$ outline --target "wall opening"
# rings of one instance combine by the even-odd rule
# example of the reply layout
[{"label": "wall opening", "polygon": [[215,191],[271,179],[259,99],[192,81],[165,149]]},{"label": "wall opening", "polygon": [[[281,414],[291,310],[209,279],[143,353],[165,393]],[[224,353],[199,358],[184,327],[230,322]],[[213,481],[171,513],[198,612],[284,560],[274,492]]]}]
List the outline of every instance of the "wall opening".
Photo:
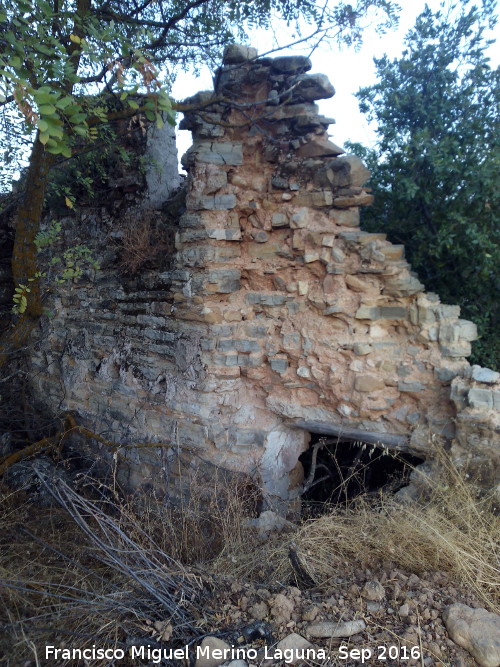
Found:
[{"label": "wall opening", "polygon": [[396,450],[391,450],[355,439],[347,439],[312,433],[310,448],[298,458],[304,467],[304,490],[302,497],[306,507],[315,514],[322,511],[329,505],[343,504],[362,494],[394,493],[409,483],[409,476],[414,467],[422,463],[424,459]]}]

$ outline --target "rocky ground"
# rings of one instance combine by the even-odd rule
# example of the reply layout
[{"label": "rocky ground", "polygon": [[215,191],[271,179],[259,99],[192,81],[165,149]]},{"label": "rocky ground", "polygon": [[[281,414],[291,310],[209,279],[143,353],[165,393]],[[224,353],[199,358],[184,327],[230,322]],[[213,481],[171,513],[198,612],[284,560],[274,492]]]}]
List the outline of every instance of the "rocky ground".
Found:
[{"label": "rocky ground", "polygon": [[[460,613],[467,609],[476,614],[482,605],[477,599],[454,585],[443,572],[424,573],[421,577],[395,569],[384,571],[361,570],[341,573],[331,583],[331,588],[322,594],[290,586],[274,589],[233,581],[229,590],[218,593],[217,630],[206,628],[224,641],[226,647],[245,647],[247,664],[271,665],[290,657],[294,663],[344,665],[424,665],[428,667],[464,667],[479,664],[492,667],[500,665],[500,617],[491,614],[489,618],[481,618],[472,640],[467,641],[468,652],[451,639],[450,635],[458,639]],[[196,667],[211,667],[225,660],[207,660],[200,657]],[[307,653],[288,654],[285,649],[312,649]],[[225,646],[208,637],[204,643],[219,648]],[[479,658],[477,664],[469,651]],[[244,653],[230,657],[242,657]]]},{"label": "rocky ground", "polygon": [[[415,665],[429,667],[498,667],[500,663],[500,616],[485,611],[475,597],[456,587],[443,572],[424,573],[421,577],[396,568],[391,570],[372,570],[345,571],[332,581],[330,589],[322,593],[293,586],[266,587],[229,578],[210,596],[199,629],[207,635],[202,641],[189,646],[190,663],[196,667],[267,667],[291,664],[328,667],[370,665]],[[187,664],[181,660],[172,660],[170,655],[177,630],[167,621],[145,621],[142,637],[128,637],[128,654],[134,645],[136,659],[130,663],[127,656],[121,664],[176,665]],[[119,665],[121,661],[113,662],[92,661],[83,663],[54,659],[42,664]],[[22,667],[38,667],[39,662],[27,660]],[[471,614],[480,618],[466,618]]]},{"label": "rocky ground", "polygon": [[[375,507],[368,515],[344,514],[326,522],[327,532],[318,531],[319,519],[297,527],[284,520],[273,528],[285,531],[281,534],[269,533],[263,520],[270,511],[244,523],[242,551],[232,548],[230,540],[214,560],[206,552],[206,560],[186,563],[188,577],[205,583],[189,604],[195,626],[187,629],[172,624],[168,613],[163,618],[146,585],[137,601],[133,596],[121,614],[93,615],[94,591],[115,595],[106,586],[114,580],[116,589],[125,595],[141,590],[140,583],[151,581],[147,570],[136,570],[133,578],[121,576],[119,569],[99,569],[109,552],[101,553],[86,541],[66,512],[42,502],[37,494],[4,497],[1,521],[5,530],[0,540],[0,599],[4,601],[1,580],[24,577],[30,596],[5,588],[4,610],[0,604],[0,666],[36,667],[40,664],[105,666],[155,665],[202,667],[266,667],[289,664],[330,667],[368,665],[417,665],[421,667],[500,667],[500,616],[484,608],[494,609],[497,580],[490,564],[498,563],[497,529],[473,534],[472,550],[474,569],[462,570],[461,585],[451,571],[417,570],[418,574],[388,561],[406,532],[391,536]],[[40,660],[48,640],[59,648],[87,645],[124,647],[124,659],[111,661]],[[65,598],[51,610],[45,625],[58,629],[52,636],[40,630],[38,617],[42,608],[49,610],[54,590],[66,585],[79,592],[83,613],[75,617]],[[413,523],[417,563],[426,556],[429,562],[445,562],[444,552],[435,553],[451,536],[444,529],[445,512],[433,529],[442,528],[440,541],[425,541]],[[108,522],[118,521],[123,534],[140,537],[145,518],[143,510],[135,517],[125,505],[123,514],[117,505]],[[320,545],[329,557],[316,572],[323,572],[322,584],[317,586],[305,564],[318,563]],[[492,561],[479,558],[481,544],[491,538]],[[475,514],[485,521],[484,505],[460,505],[460,515],[475,507]],[[272,549],[280,552],[285,566],[279,570],[270,564]],[[356,554],[345,549],[348,524],[355,538]],[[169,652],[189,643],[189,662]],[[167,525],[165,511],[151,525],[164,534]],[[465,543],[457,540],[453,550],[465,559]],[[35,645],[35,660],[18,661],[14,656],[27,656]],[[174,524],[174,540],[180,540],[180,525]],[[123,541],[115,543],[118,553],[125,553]],[[308,543],[302,537],[316,531],[314,540]],[[382,536],[382,552],[373,541]],[[331,538],[342,531],[344,542]],[[185,539],[195,524],[185,527]],[[137,648],[134,660],[129,657],[133,647]],[[381,563],[367,568],[360,563]],[[370,527],[368,522],[374,517],[378,522]],[[2,639],[2,628],[11,634]],[[167,541],[167,554],[174,544]],[[422,513],[420,522],[430,518]]]}]

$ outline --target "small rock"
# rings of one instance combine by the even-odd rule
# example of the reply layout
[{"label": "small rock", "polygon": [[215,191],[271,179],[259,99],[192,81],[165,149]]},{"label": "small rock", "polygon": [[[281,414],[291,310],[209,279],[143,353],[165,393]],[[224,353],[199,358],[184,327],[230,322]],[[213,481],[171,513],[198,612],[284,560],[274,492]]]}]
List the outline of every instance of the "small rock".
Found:
[{"label": "small rock", "polygon": [[349,621],[338,623],[325,621],[308,626],[306,630],[309,635],[316,638],[327,638],[348,637],[364,631],[366,627],[364,620],[358,619],[360,620]]},{"label": "small rock", "polygon": [[272,69],[280,73],[286,73],[286,74],[298,71],[309,71],[312,66],[311,61],[307,57],[299,55],[294,55],[290,56],[283,56],[272,59],[271,64]]},{"label": "small rock", "polygon": [[294,610],[294,603],[288,598],[282,594],[277,594],[274,599],[272,603],[271,614],[275,619],[277,623],[281,623],[289,621]]},{"label": "small rock", "polygon": [[385,598],[385,590],[378,580],[373,580],[366,582],[361,594],[364,599],[371,601],[377,601],[379,602]]},{"label": "small rock", "polygon": [[320,610],[318,606],[314,605],[309,607],[309,608],[305,610],[302,616],[302,619],[309,622],[314,621],[320,612]]},{"label": "small rock", "polygon": [[291,633],[277,644],[276,649],[282,652],[287,651],[293,651],[293,654],[287,655],[286,664],[294,664],[302,660],[300,651],[308,648],[312,646],[310,642],[300,635],[296,633]]},{"label": "small rock", "polygon": [[242,45],[232,44],[227,46],[224,51],[223,60],[223,64],[238,64],[253,59],[257,57],[257,49]]},{"label": "small rock", "polygon": [[159,634],[159,639],[166,642],[170,640],[173,632],[173,626],[167,622],[163,621],[155,621],[153,625],[155,629]]},{"label": "small rock", "polygon": [[271,595],[270,591],[264,588],[256,590],[256,595],[262,600],[268,600],[271,596]]},{"label": "small rock", "polygon": [[382,607],[380,603],[375,601],[367,601],[366,608],[367,606],[367,611],[374,613],[379,612],[382,608]]},{"label": "small rock", "polygon": [[267,510],[262,512],[257,519],[249,519],[246,523],[248,526],[256,528],[260,537],[264,539],[268,537],[271,532],[280,532],[287,529],[291,529],[295,527],[294,525],[283,517],[270,510]]},{"label": "small rock", "polygon": [[344,151],[338,146],[324,137],[313,137],[309,142],[303,145],[296,151],[296,155],[301,158],[311,158],[333,156],[341,155]]},{"label": "small rock", "polygon": [[356,292],[373,292],[374,288],[373,284],[364,280],[355,275],[347,275],[345,279],[347,286],[352,290]]},{"label": "small rock", "polygon": [[408,603],[404,603],[399,609],[399,616],[403,618],[408,617],[410,612],[410,608]]},{"label": "small rock", "polygon": [[249,609],[249,613],[251,617],[257,620],[262,620],[268,616],[269,612],[268,605],[264,602],[258,602]]},{"label": "small rock", "polygon": [[269,238],[268,234],[264,231],[257,231],[253,236],[255,242],[259,243],[263,243],[268,242]]},{"label": "small rock", "polygon": [[358,597],[360,593],[360,589],[358,585],[357,584],[353,584],[349,587],[349,591],[354,597]]},{"label": "small rock", "polygon": [[295,94],[300,95],[305,101],[312,101],[320,99],[327,99],[333,97],[335,93],[335,89],[330,82],[327,76],[323,74],[315,74],[311,75],[303,75],[299,77],[296,82]]},{"label": "small rock", "polygon": [[234,660],[228,663],[227,667],[248,667],[248,665],[246,661],[240,659],[238,660]]},{"label": "small rock", "polygon": [[436,659],[437,657],[438,659],[442,657],[442,652],[440,647],[438,643],[434,642],[430,642],[428,645],[428,649]]},{"label": "small rock", "polygon": [[411,574],[408,578],[406,582],[406,586],[409,588],[415,588],[419,586],[420,584],[420,579],[417,575],[413,574]]},{"label": "small rock", "polygon": [[202,651],[208,655],[203,655],[197,658],[195,663],[195,667],[217,667],[226,661],[224,654],[225,649],[230,651],[230,646],[222,640],[217,637],[209,636],[204,638],[201,644]]},{"label": "small rock", "polygon": [[475,364],[472,368],[472,379],[476,381],[488,384],[493,384],[497,382],[500,378],[500,373],[499,373],[488,368],[483,368]]},{"label": "small rock", "polygon": [[272,215],[272,226],[275,227],[283,227],[288,225],[289,224],[288,217],[284,214],[280,213],[276,213]]},{"label": "small rock", "polygon": [[384,380],[380,378],[370,375],[359,375],[355,377],[354,389],[360,392],[369,393],[383,389],[386,387]]},{"label": "small rock", "polygon": [[443,619],[449,634],[455,643],[464,648],[471,654],[481,667],[500,667],[500,616],[481,608],[474,609],[461,603],[455,603],[446,608],[443,614]]}]

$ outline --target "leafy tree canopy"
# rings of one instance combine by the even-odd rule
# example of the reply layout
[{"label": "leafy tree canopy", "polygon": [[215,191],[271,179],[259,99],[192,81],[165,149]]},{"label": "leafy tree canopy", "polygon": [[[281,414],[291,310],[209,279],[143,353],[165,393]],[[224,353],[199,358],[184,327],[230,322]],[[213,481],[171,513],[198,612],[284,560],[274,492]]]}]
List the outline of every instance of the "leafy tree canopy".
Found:
[{"label": "leafy tree canopy", "polygon": [[137,108],[138,102],[131,96],[139,90],[146,93],[143,110],[150,119],[158,121],[172,109],[167,91],[176,70],[220,58],[221,47],[237,38],[246,41],[248,32],[258,27],[268,27],[274,17],[302,26],[318,39],[334,35],[337,39],[356,42],[361,39],[363,19],[378,10],[378,25],[382,29],[395,21],[395,4],[387,0],[359,0],[357,5],[334,2],[316,4],[316,0],[145,0],[111,0],[103,3],[92,0],[15,0],[0,10],[0,102],[4,107],[2,122],[6,139],[13,139],[5,145],[4,160],[6,164],[15,162],[12,152],[18,144],[29,143],[32,129],[39,129],[39,139],[49,153],[71,157],[71,135],[92,139],[96,132],[95,125],[106,121],[106,110],[102,103],[102,95],[111,91],[117,93],[129,108]]},{"label": "leafy tree canopy", "polygon": [[479,8],[466,1],[433,12],[427,7],[420,15],[405,41],[406,49],[400,58],[390,59],[386,56],[375,60],[379,83],[359,90],[360,109],[377,125],[378,145],[373,151],[354,144],[352,149],[364,158],[372,172],[375,205],[364,212],[364,225],[374,231],[385,231],[395,243],[405,243],[409,259],[428,289],[439,294],[444,302],[461,304],[462,315],[477,322],[481,338],[473,350],[473,361],[494,367],[500,365],[499,317],[500,267],[500,242],[498,173],[499,169],[500,70],[491,68],[487,52],[490,43],[485,35],[496,24],[495,3],[487,1]]}]

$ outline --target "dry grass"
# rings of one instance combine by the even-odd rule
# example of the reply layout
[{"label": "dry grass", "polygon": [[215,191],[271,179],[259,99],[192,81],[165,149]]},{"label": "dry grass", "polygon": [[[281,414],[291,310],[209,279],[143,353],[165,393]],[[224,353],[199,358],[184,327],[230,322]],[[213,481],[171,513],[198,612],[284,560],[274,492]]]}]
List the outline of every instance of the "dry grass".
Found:
[{"label": "dry grass", "polygon": [[155,218],[155,213],[150,211],[142,211],[140,219],[130,220],[125,224],[118,248],[120,252],[120,267],[123,273],[134,275],[145,265],[150,262],[155,261],[162,256],[171,254],[173,250],[173,241],[172,234],[167,232],[165,228],[161,230],[158,222]]},{"label": "dry grass", "polygon": [[174,558],[189,565],[206,564],[225,553],[231,553],[248,543],[248,532],[245,528],[245,519],[256,515],[256,509],[260,499],[259,488],[246,476],[235,476],[216,469],[211,477],[210,486],[205,488],[202,481],[197,479],[196,472],[190,481],[189,491],[166,503],[158,502],[154,497],[131,506],[130,510],[132,514],[140,513],[141,520],[147,522],[147,531],[157,539]]},{"label": "dry grass", "polygon": [[213,477],[214,484],[208,493],[202,493],[194,478],[193,493],[179,498],[174,502],[161,502],[154,498],[141,501],[125,499],[116,492],[116,487],[107,489],[101,501],[91,501],[59,482],[53,487],[62,507],[42,508],[31,505],[22,492],[5,493],[0,500],[0,524],[3,528],[0,543],[0,655],[7,655],[15,665],[19,660],[34,659],[37,664],[44,657],[39,654],[45,644],[59,645],[65,640],[82,648],[94,645],[124,647],[131,638],[146,637],[154,641],[171,625],[175,628],[171,641],[183,645],[196,634],[213,578],[207,570],[200,568],[230,546],[243,540],[242,522],[254,503],[246,479],[237,477],[230,481],[222,473]]},{"label": "dry grass", "polygon": [[[222,574],[256,579],[269,586],[274,582],[289,583],[294,577],[288,554],[291,542],[304,568],[320,588],[327,588],[338,574],[389,562],[410,572],[445,570],[451,580],[471,590],[489,609],[498,611],[500,604],[500,518],[491,499],[478,494],[473,484],[443,458],[442,473],[423,504],[402,505],[391,499],[364,498],[299,525],[292,534],[276,535],[262,543],[245,526],[244,518],[253,515],[256,504],[255,491],[244,478],[213,477],[209,491],[194,476],[190,493],[168,503],[157,499],[125,501],[111,489],[105,501],[93,502],[61,487],[62,508],[43,509],[30,505],[21,493],[5,494],[0,505],[0,631],[0,654],[8,655],[13,665],[22,659],[41,660],[35,653],[43,644],[78,640],[78,645],[125,646],[128,637],[160,637],[159,627],[172,622],[175,628],[170,644],[184,644],[204,621],[196,615],[206,614],[207,583],[217,582]],[[188,602],[182,609],[183,618],[174,621],[179,593]]]},{"label": "dry grass", "polygon": [[[291,538],[302,566],[320,588],[327,588],[340,571],[371,567],[389,562],[396,566],[415,573],[439,570],[448,572],[452,580],[468,588],[491,610],[500,611],[500,515],[498,511],[498,500],[480,493],[472,481],[454,467],[444,452],[440,454],[441,474],[439,479],[434,479],[424,501],[420,503],[403,504],[392,497],[381,497],[375,502],[372,496],[362,496],[347,506],[337,507],[320,517],[301,524]],[[285,544],[278,536],[261,546],[260,551],[234,553],[218,565],[222,570],[229,570],[237,576],[250,572],[255,576],[284,581],[292,575],[288,553],[290,540]],[[266,563],[265,570],[259,564]]]},{"label": "dry grass", "polygon": [[[103,621],[103,615],[97,612],[104,610],[106,597],[120,584],[109,568],[91,558],[89,545],[81,539],[73,521],[61,508],[38,508],[32,505],[21,491],[3,495],[0,504],[0,523],[2,527],[0,545],[0,653],[17,665],[20,659],[32,659],[38,664],[42,656],[37,653],[45,643],[58,642],[65,636],[96,636]],[[110,612],[106,622],[116,625]]]}]

